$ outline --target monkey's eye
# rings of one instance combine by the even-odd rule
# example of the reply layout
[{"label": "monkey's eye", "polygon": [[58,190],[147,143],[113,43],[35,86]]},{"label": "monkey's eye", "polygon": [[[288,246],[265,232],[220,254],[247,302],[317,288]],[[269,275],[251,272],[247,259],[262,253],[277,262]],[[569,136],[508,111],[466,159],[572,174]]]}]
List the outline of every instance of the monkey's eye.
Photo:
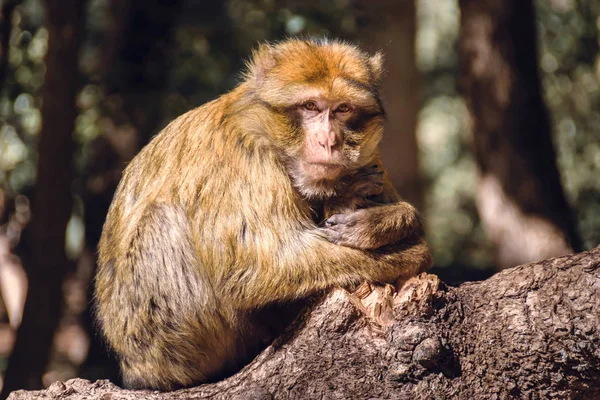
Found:
[{"label": "monkey's eye", "polygon": [[350,107],[348,104],[342,103],[344,104],[340,104],[335,111],[337,113],[345,113],[349,112],[351,108]]},{"label": "monkey's eye", "polygon": [[311,111],[317,111],[318,109],[317,104],[313,101],[308,101],[304,103],[303,102],[303,106],[306,110]]}]

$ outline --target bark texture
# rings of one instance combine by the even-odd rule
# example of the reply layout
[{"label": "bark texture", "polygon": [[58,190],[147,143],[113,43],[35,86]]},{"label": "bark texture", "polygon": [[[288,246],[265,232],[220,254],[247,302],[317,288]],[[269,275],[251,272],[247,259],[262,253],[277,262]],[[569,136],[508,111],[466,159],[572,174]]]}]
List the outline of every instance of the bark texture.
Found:
[{"label": "bark texture", "polygon": [[471,114],[475,155],[480,174],[477,196],[477,206],[486,232],[496,247],[496,260],[499,267],[504,268],[580,250],[581,245],[570,210],[562,189],[552,140],[550,119],[542,97],[539,74],[534,12],[532,0],[460,0],[461,26],[459,49],[461,58],[461,84]]},{"label": "bark texture", "polygon": [[46,0],[44,4],[47,18],[48,40],[48,50],[45,61],[46,69],[44,88],[42,94],[43,104],[41,109],[42,125],[38,146],[37,177],[34,192],[31,235],[33,245],[32,258],[26,263],[29,286],[22,321],[6,372],[1,398],[5,398],[10,391],[19,388],[43,388],[41,379],[46,367],[53,338],[61,314],[62,304],[62,283],[70,267],[65,252],[65,238],[66,228],[72,212],[72,197],[71,186],[73,178],[72,166],[74,147],[73,135],[75,119],[77,112],[75,103],[77,90],[79,86],[78,57],[84,0]]},{"label": "bark texture", "polygon": [[480,399],[528,398],[585,399],[600,398],[600,246],[592,251],[520,266],[500,273],[483,282],[467,283],[455,288],[446,286],[434,275],[423,274],[402,284],[396,295],[391,287],[372,287],[365,285],[351,296],[341,289],[313,301],[311,305],[289,329],[242,371],[220,382],[169,393],[123,390],[105,380],[93,383],[79,379],[55,383],[44,391],[32,392],[20,391],[12,393],[10,399],[184,399],[204,398],[219,399],[443,399],[447,398]]}]

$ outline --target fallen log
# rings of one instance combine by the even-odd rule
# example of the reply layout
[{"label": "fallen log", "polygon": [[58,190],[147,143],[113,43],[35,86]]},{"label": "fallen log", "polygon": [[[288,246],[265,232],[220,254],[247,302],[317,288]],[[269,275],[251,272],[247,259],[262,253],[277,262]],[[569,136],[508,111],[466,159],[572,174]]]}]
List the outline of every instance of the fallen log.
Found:
[{"label": "fallen log", "polygon": [[600,246],[590,251],[528,264],[503,271],[484,281],[463,284],[458,287],[448,287],[434,275],[422,274],[398,285],[397,291],[389,285],[380,287],[364,284],[353,295],[339,289],[314,300],[290,328],[240,372],[220,382],[169,393],[124,390],[105,380],[91,382],[80,379],[58,382],[41,391],[15,391],[8,398],[13,400],[38,399],[259,399],[447,399],[559,398],[587,399],[600,398]]}]

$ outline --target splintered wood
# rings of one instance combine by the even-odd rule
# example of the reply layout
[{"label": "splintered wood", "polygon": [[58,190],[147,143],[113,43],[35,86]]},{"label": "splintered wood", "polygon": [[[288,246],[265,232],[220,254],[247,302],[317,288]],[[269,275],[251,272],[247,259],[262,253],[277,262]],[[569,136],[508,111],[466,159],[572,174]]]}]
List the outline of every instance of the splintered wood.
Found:
[{"label": "splintered wood", "polygon": [[423,300],[429,300],[434,293],[439,289],[440,281],[437,276],[424,273],[417,276],[407,279],[401,279],[397,281],[395,285],[364,282],[353,292],[349,296],[352,302],[366,317],[369,321],[374,332],[379,333],[384,333],[387,327],[392,326],[395,320],[394,311],[396,309],[406,308],[412,302]]}]

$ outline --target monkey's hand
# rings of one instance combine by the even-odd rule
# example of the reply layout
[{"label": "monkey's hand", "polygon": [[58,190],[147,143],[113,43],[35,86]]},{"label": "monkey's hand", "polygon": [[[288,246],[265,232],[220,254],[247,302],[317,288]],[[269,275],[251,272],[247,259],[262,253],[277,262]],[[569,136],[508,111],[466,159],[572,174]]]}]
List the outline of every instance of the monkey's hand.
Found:
[{"label": "monkey's hand", "polygon": [[355,202],[359,205],[358,209],[363,207],[360,207],[361,202],[368,202],[367,198],[379,195],[383,192],[384,184],[384,171],[376,164],[369,167],[365,167],[359,170],[353,177],[351,182],[346,189],[347,193],[355,199]]},{"label": "monkey's hand", "polygon": [[365,167],[343,180],[339,189],[338,188],[339,195],[327,201],[324,206],[325,214],[328,217],[337,214],[350,212],[357,209],[371,207],[377,204],[369,198],[380,195],[383,191],[384,185],[384,171],[376,164],[371,166]]},{"label": "monkey's hand", "polygon": [[423,228],[418,213],[414,207],[404,201],[395,204],[385,205],[362,209],[343,214],[336,214],[323,221],[322,231],[330,242],[340,245],[365,250],[372,250],[410,238],[423,237]]}]

